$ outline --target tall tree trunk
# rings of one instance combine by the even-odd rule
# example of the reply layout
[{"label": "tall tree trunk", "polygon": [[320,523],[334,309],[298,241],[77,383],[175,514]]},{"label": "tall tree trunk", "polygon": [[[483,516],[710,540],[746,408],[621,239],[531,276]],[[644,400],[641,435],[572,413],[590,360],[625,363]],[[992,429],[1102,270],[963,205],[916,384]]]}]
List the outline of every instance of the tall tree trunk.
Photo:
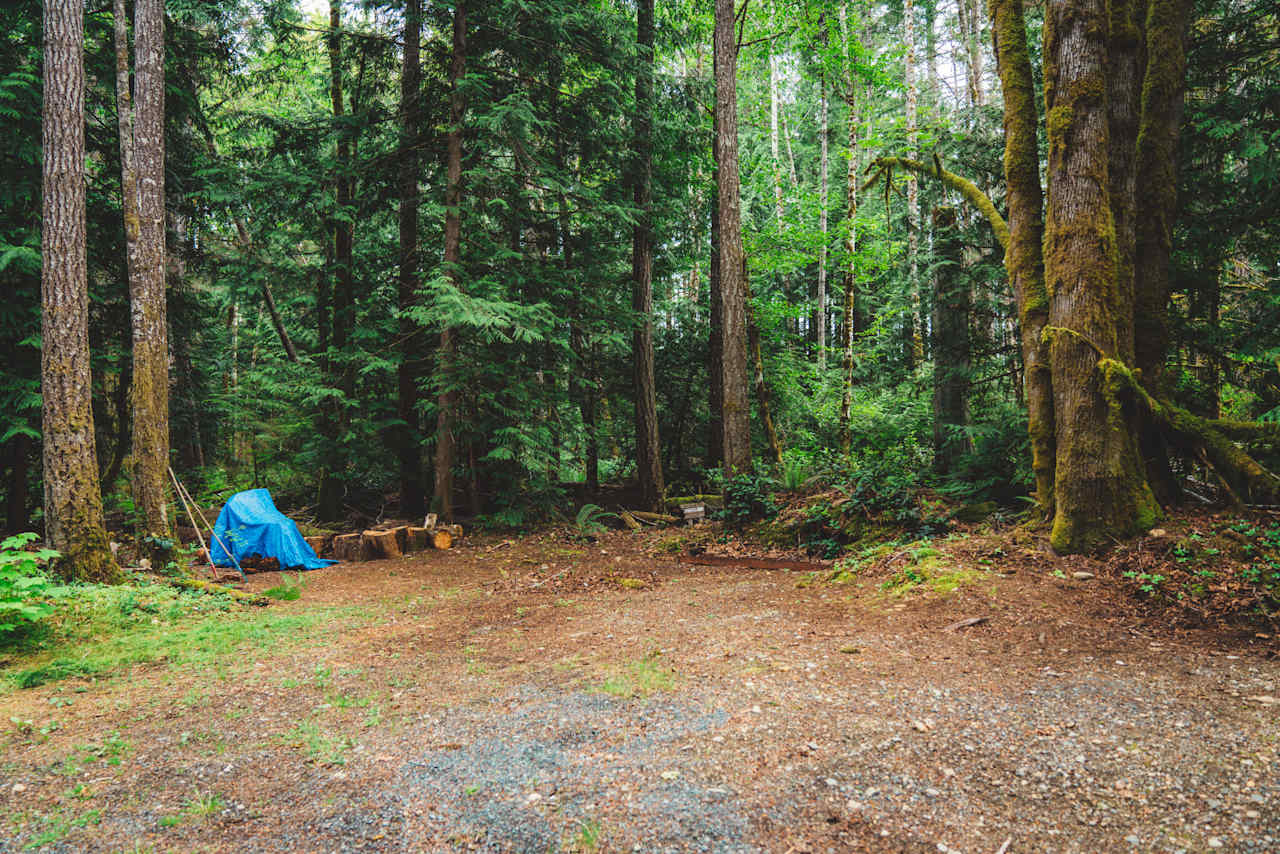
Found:
[{"label": "tall tree trunk", "polygon": [[825,372],[826,365],[828,228],[829,156],[828,97],[825,72],[820,80],[819,107],[819,229],[821,242],[819,247],[818,262],[816,304],[811,323],[813,329],[819,369]]},{"label": "tall tree trunk", "polygon": [[42,203],[42,423],[46,534],[51,546],[62,554],[57,569],[65,578],[109,582],[119,579],[119,571],[108,546],[99,487],[93,422],[89,347],[86,237],[84,21],[84,6],[79,0],[45,0],[43,11],[44,63],[43,67],[42,150],[43,172]]},{"label": "tall tree trunk", "polygon": [[1138,126],[1138,82],[1140,78],[1141,34],[1136,22],[1134,6],[1139,0],[1110,0],[1110,35],[1107,51],[1108,176],[1110,183],[1108,189],[1115,232],[1116,256],[1116,334],[1118,358],[1127,364],[1132,364],[1134,348],[1134,261],[1136,234],[1136,145]]},{"label": "tall tree trunk", "polygon": [[1137,206],[1139,211],[1135,255],[1135,367],[1142,371],[1144,382],[1154,391],[1160,390],[1164,377],[1164,362],[1169,343],[1168,304],[1170,285],[1169,271],[1173,220],[1176,213],[1178,137],[1184,102],[1186,61],[1185,41],[1191,7],[1189,0],[1147,0],[1145,28],[1147,61],[1141,89],[1140,124],[1137,135]]},{"label": "tall tree trunk", "polygon": [[966,85],[968,99],[970,107],[982,107],[985,102],[985,93],[983,83],[983,58],[981,48],[981,9],[980,0],[958,0],[960,32],[965,61]]},{"label": "tall tree trunk", "polygon": [[633,350],[637,471],[642,505],[656,512],[661,511],[664,489],[659,439],[653,344],[653,307],[652,274],[653,243],[651,208],[652,155],[651,128],[652,118],[654,43],[654,0],[639,0],[637,7],[637,33],[638,61],[635,84],[634,159],[634,202],[637,209],[637,219],[633,234],[632,273],[632,307],[636,314],[638,325],[633,334]]},{"label": "tall tree trunk", "polygon": [[1052,366],[1057,453],[1054,523],[1050,542],[1058,552],[1081,551],[1146,528],[1159,516],[1159,508],[1144,476],[1136,440],[1118,390],[1105,387],[1099,360],[1116,357],[1119,347],[1116,310],[1118,262],[1114,219],[1110,202],[1108,107],[1106,94],[1108,6],[1104,0],[1050,0],[1046,6],[1045,47],[1049,198],[1046,218],[1045,269],[1049,306],[1050,361]]},{"label": "tall tree trunk", "polygon": [[723,451],[723,335],[721,323],[720,230],[719,197],[719,119],[713,113],[713,180],[717,189],[710,214],[709,313],[708,361],[708,434],[706,467],[722,467],[724,458]]},{"label": "tall tree trunk", "polygon": [[399,471],[401,508],[404,515],[419,516],[425,512],[425,493],[422,476],[420,419],[417,410],[419,377],[422,371],[421,328],[407,313],[415,306],[418,283],[418,190],[420,167],[417,140],[419,134],[421,82],[420,64],[421,0],[406,0],[401,85],[401,123],[398,220],[400,253],[397,295],[401,315],[399,324],[400,360],[397,372],[399,426],[395,440]]},{"label": "tall tree trunk", "polygon": [[752,470],[747,361],[746,297],[746,273],[741,230],[738,158],[736,83],[737,47],[735,29],[735,5],[733,0],[716,0],[715,11],[716,100],[715,111],[718,117],[716,143],[718,175],[720,314],[723,351],[721,367],[723,404],[723,468],[726,478]]},{"label": "tall tree trunk", "polygon": [[135,503],[139,513],[140,532],[155,538],[169,538],[170,526],[166,502],[169,460],[169,393],[166,297],[164,110],[164,0],[135,0],[135,116],[133,155],[137,184],[137,267],[130,274],[130,290],[133,366],[131,392],[132,414],[132,483]]},{"label": "tall tree trunk", "polygon": [[857,91],[850,62],[850,38],[846,5],[842,4],[839,10],[843,53],[845,96],[848,110],[847,123],[848,156],[846,178],[846,211],[847,227],[846,248],[848,257],[845,275],[841,326],[842,362],[842,392],[839,422],[839,440],[842,453],[847,455],[852,448],[851,419],[853,376],[853,346],[855,327],[857,281],[856,248],[856,221],[858,201],[858,126]]},{"label": "tall tree trunk", "polygon": [[[918,179],[912,172],[907,174],[908,278],[908,299],[910,310],[906,316],[904,332],[905,344],[905,360],[909,366],[917,365],[923,356],[922,350],[919,287],[919,216]],[[909,157],[918,160],[918,92],[916,80],[917,62],[913,0],[904,0],[904,39],[906,51],[904,58],[904,74],[906,90],[906,117]]]},{"label": "tall tree trunk", "polygon": [[327,38],[330,79],[330,98],[335,127],[335,215],[332,222],[332,244],[334,281],[331,293],[329,319],[330,357],[326,359],[330,383],[343,393],[342,399],[324,404],[322,431],[327,439],[327,453],[331,456],[321,474],[317,513],[319,521],[335,521],[340,517],[345,454],[340,446],[346,403],[350,356],[347,349],[352,322],[353,273],[352,262],[354,231],[351,206],[350,159],[350,137],[345,118],[342,40],[341,0],[330,0],[330,31]]},{"label": "tall tree trunk", "polygon": [[[447,141],[446,186],[443,262],[446,276],[455,288],[462,289],[460,229],[462,138],[462,125],[465,107],[461,85],[465,72],[466,28],[465,3],[456,0],[453,22],[452,54],[449,72],[450,90],[450,124]],[[433,507],[446,521],[453,518],[453,470],[455,462],[455,445],[454,428],[458,397],[455,385],[457,331],[450,326],[442,330],[438,355],[438,370],[441,389],[438,396]]]},{"label": "tall tree trunk", "polygon": [[[1186,65],[1185,42],[1191,6],[1190,0],[1149,0],[1145,5],[1146,65],[1141,89],[1140,116],[1136,147],[1136,207],[1139,212],[1134,246],[1134,366],[1141,372],[1143,383],[1157,396],[1165,387],[1165,361],[1169,344],[1168,304],[1170,289],[1170,260],[1173,220],[1176,211],[1178,137],[1183,110]],[[1168,452],[1162,429],[1148,417],[1140,423],[1140,443],[1148,478],[1158,498],[1167,504],[1177,500],[1181,490],[1169,465]]]},{"label": "tall tree trunk", "polygon": [[963,246],[955,209],[950,207],[936,207],[933,212],[934,249],[935,261],[932,327],[934,368],[933,425],[934,470],[940,474],[949,474],[956,470],[960,457],[973,447],[965,431],[969,424],[970,346],[969,322],[972,300],[968,275],[964,269]]},{"label": "tall tree trunk", "polygon": [[1004,260],[1018,310],[1030,444],[1037,499],[1046,519],[1054,515],[1055,438],[1052,381],[1047,350],[1042,334],[1048,319],[1048,300],[1044,280],[1042,195],[1037,137],[1038,118],[1036,93],[1030,62],[1022,0],[991,0],[992,29],[1003,95],[1005,140],[1004,167],[1007,191],[1009,241]]}]

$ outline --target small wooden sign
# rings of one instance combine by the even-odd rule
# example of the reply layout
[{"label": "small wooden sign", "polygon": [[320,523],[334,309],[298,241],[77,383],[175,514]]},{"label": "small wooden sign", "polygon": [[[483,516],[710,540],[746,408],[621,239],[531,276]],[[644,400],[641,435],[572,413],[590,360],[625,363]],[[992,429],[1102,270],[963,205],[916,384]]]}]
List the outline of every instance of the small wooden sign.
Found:
[{"label": "small wooden sign", "polygon": [[704,519],[706,515],[706,507],[705,503],[695,503],[681,504],[680,507],[684,520],[690,524],[697,520]]}]

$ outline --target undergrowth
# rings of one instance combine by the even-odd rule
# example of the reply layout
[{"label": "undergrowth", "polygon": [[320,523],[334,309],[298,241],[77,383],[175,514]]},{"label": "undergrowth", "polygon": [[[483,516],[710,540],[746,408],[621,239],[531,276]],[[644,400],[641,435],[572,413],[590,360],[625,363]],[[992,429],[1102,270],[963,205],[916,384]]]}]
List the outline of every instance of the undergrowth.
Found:
[{"label": "undergrowth", "polygon": [[66,585],[64,594],[51,600],[52,610],[45,620],[6,647],[0,660],[0,691],[34,687],[66,678],[105,676],[135,665],[164,662],[173,667],[202,667],[232,655],[242,662],[277,648],[301,643],[321,633],[330,632],[355,618],[355,609],[318,609],[295,612],[241,608],[224,596],[185,591],[137,578],[126,584],[114,586],[87,584]]}]

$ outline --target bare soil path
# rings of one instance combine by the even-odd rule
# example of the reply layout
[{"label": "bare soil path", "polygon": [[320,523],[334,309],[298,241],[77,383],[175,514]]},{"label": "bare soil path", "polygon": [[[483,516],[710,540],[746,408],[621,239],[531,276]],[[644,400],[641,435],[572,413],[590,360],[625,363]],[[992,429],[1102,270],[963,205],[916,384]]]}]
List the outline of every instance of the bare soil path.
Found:
[{"label": "bare soil path", "polygon": [[[793,573],[684,565],[661,552],[658,534],[615,534],[589,546],[552,534],[312,572],[301,599],[272,607],[322,615],[293,639],[267,635],[199,672],[160,663],[95,681],[68,681],[0,696],[0,721],[33,721],[0,737],[0,851],[251,852],[617,851],[660,852],[1280,852],[1280,663],[1261,649],[1211,636],[1179,636],[1133,622],[1102,580],[1058,578],[1037,561],[978,557],[972,542],[942,553],[953,572],[940,582],[884,591],[882,577],[837,584]],[[279,583],[274,573],[251,578],[255,590]]]}]

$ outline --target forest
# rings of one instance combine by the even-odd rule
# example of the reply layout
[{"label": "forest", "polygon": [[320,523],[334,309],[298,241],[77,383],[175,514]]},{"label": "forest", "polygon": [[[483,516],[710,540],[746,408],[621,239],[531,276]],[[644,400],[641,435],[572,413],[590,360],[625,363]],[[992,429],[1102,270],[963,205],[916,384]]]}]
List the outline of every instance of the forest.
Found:
[{"label": "forest", "polygon": [[1280,17],[1269,0],[5,0],[0,13],[0,634],[0,851],[828,852],[975,853],[1280,851],[1280,65]]},{"label": "forest", "polygon": [[0,265],[11,295],[4,308],[0,487],[8,531],[43,530],[68,578],[113,578],[104,523],[152,549],[171,544],[176,520],[168,469],[208,501],[257,485],[322,526],[357,514],[459,517],[484,527],[523,527],[570,517],[586,501],[660,511],[669,497],[844,484],[871,505],[911,504],[922,493],[996,505],[1043,522],[1058,553],[1088,551],[1144,531],[1185,503],[1264,507],[1280,503],[1280,482],[1272,472],[1280,409],[1276,258],[1280,37],[1267,4],[1243,0],[935,2],[584,3],[555,0],[431,3],[116,0],[110,8],[64,1],[9,6],[0,84],[4,193],[0,208]]}]

